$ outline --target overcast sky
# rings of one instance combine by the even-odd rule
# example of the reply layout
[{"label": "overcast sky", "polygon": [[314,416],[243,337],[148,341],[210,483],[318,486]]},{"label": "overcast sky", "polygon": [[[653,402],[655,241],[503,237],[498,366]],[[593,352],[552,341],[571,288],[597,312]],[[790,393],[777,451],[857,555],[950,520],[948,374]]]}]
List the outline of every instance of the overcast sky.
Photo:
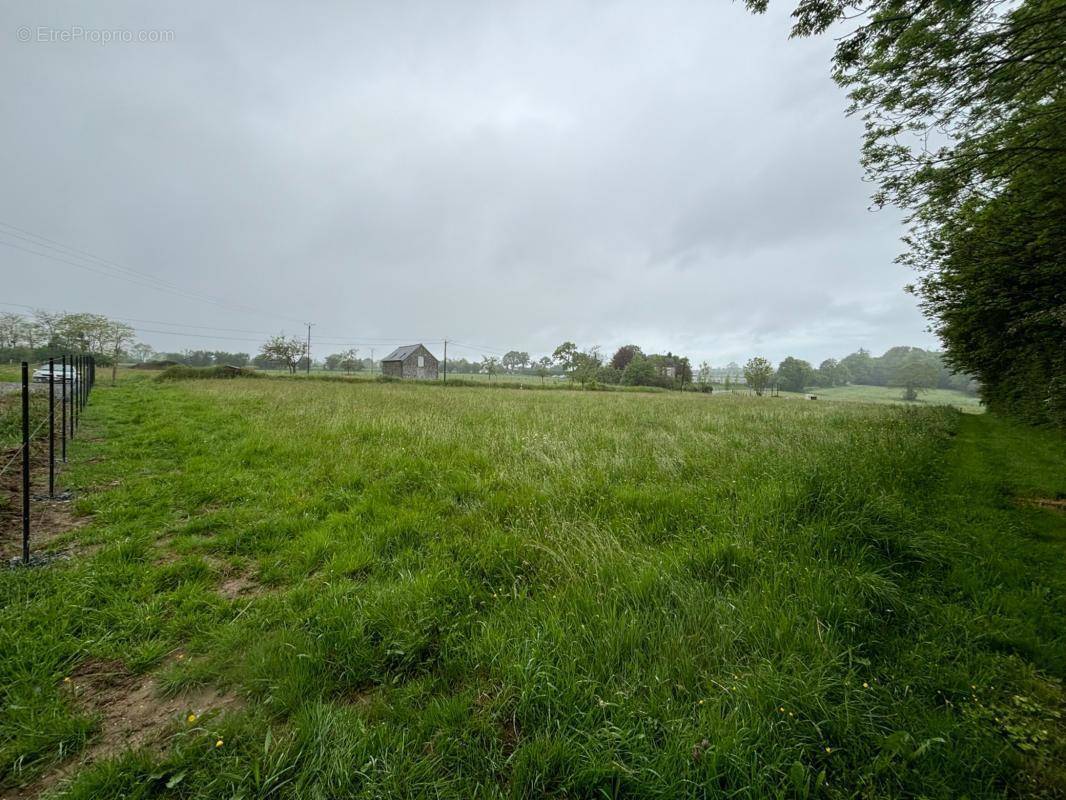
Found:
[{"label": "overcast sky", "polygon": [[[738,3],[673,0],[580,3],[573,0],[339,3],[16,3],[0,3],[1,225],[0,246],[1,301],[134,319],[141,339],[160,349],[254,350],[265,332],[302,333],[301,321],[313,321],[317,356],[353,343],[381,354],[392,341],[456,339],[485,349],[448,349],[456,357],[515,348],[541,354],[565,339],[609,349],[626,342],[723,364],[753,356],[821,358],[900,344],[936,347],[912,298],[901,290],[912,274],[894,263],[902,230],[897,211],[868,211],[870,189],[858,165],[861,122],[845,118],[846,97],[829,77],[832,38],[790,41],[787,1],[759,18]],[[29,248],[113,274],[113,267],[29,245],[26,230],[187,289],[197,297],[157,290],[147,278],[123,280],[25,252]],[[165,41],[103,41],[108,36]]]}]

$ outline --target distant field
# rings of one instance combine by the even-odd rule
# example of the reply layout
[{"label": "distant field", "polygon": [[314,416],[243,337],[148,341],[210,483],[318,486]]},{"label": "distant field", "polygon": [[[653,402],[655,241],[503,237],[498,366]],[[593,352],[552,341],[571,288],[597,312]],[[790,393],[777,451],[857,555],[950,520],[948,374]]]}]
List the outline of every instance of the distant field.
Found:
[{"label": "distant field", "polygon": [[65,798],[144,797],[172,786],[184,797],[705,797],[709,787],[732,796],[997,796],[1063,788],[1062,678],[1066,676],[1066,536],[1058,513],[1004,499],[1066,497],[1066,452],[1061,438],[940,407],[821,403],[675,393],[491,392],[476,388],[338,381],[241,380],[162,383],[131,373],[115,388],[98,386],[61,484],[74,489],[87,526],[49,546],[76,546],[73,559],[30,571],[0,570],[0,786],[58,779],[62,761],[77,777]]},{"label": "distant field", "polygon": [[[548,376],[542,381],[540,377],[532,375],[505,373],[499,373],[494,376],[478,373],[461,373],[449,372],[447,377],[449,381],[456,380],[466,380],[479,382],[516,383],[534,385],[567,383],[556,376]],[[366,370],[349,374],[342,371],[313,370],[309,377],[324,377],[368,380],[380,377],[381,372],[376,370],[372,374]],[[268,374],[281,375],[286,375],[286,371],[276,370],[259,370]],[[306,373],[301,372],[295,377],[307,377]],[[442,370],[439,378],[443,380],[444,375]]]},{"label": "distant field", "polygon": [[[944,389],[933,389],[920,393],[917,401],[909,402],[902,400],[902,389],[895,387],[887,387],[856,385],[811,389],[806,393],[818,395],[819,400],[833,400],[885,404],[901,404],[911,406],[949,405],[969,413],[982,413],[984,409],[978,397],[954,390]],[[802,397],[805,395],[782,392],[782,396]]]}]

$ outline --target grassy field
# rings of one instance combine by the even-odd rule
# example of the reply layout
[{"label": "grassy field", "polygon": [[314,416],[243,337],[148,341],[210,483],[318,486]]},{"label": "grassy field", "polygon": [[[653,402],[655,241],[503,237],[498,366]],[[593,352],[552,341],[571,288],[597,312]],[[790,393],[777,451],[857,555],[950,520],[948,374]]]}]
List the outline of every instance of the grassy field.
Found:
[{"label": "grassy field", "polygon": [[[448,382],[467,382],[505,384],[519,384],[533,386],[553,386],[564,385],[569,382],[554,375],[546,376],[543,380],[537,375],[501,372],[494,375],[475,373],[448,373]],[[313,370],[309,375],[301,372],[292,377],[301,378],[317,378],[355,380],[372,380],[382,377],[379,368],[372,373],[366,370],[349,374],[342,371]],[[278,376],[287,376],[287,372],[280,370],[256,370],[266,374]],[[439,379],[443,379],[443,370],[441,370]]]},{"label": "grassy field", "polygon": [[[1066,530],[1052,500],[1066,496],[1066,450],[1062,437],[943,407],[801,402],[690,394],[488,391],[477,388],[273,379],[162,383],[141,376],[97,387],[63,479],[87,525],[48,544],[74,554],[43,569],[0,571],[0,786],[61,789],[71,798],[590,797],[945,797],[1059,796],[1066,789],[1063,679],[1066,675]],[[116,686],[138,699],[152,733],[116,737]]]},{"label": "grassy field", "polygon": [[[828,388],[812,388],[802,393],[781,392],[779,396],[792,399],[805,399],[811,392],[823,400],[885,404],[902,404],[919,407],[941,405],[951,406],[968,413],[982,413],[984,409],[978,397],[961,391],[946,389],[923,390],[917,401],[903,401],[900,387],[860,385],[847,385]],[[572,389],[578,386],[553,374],[543,379],[534,375],[501,373],[494,375],[449,373],[449,382],[462,385],[466,383],[487,384],[507,387],[519,385],[530,388]],[[309,378],[323,380],[366,381],[380,378],[380,372],[371,373],[366,371],[349,374],[322,370],[313,371],[309,376],[301,372],[293,376],[283,370],[256,370],[260,373],[276,377]],[[605,390],[654,392],[667,390],[641,386],[599,385]],[[751,393],[741,384],[730,389],[721,384],[714,384],[714,391],[723,394],[742,395]]]},{"label": "grassy field", "polygon": [[[816,394],[820,400],[842,401],[870,403],[905,404],[911,406],[947,405],[968,413],[982,413],[984,409],[977,396],[950,389],[932,389],[921,392],[917,401],[903,401],[901,388],[859,385],[848,385],[838,387],[810,389],[808,393]],[[782,392],[782,396],[800,398],[806,395]]]}]

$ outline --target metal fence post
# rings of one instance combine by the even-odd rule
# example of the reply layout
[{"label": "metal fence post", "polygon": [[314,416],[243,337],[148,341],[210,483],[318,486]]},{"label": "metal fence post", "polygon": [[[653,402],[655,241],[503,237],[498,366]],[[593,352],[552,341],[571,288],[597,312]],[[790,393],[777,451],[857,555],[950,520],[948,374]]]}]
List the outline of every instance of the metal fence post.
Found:
[{"label": "metal fence post", "polygon": [[71,416],[70,423],[70,437],[72,441],[75,436],[77,425],[77,418],[78,404],[77,400],[78,392],[78,379],[77,356],[72,354],[71,359],[72,374],[71,393],[71,405],[70,412]]},{"label": "metal fence post", "polygon": [[66,447],[67,435],[67,355],[61,357],[62,372],[61,395],[61,439],[62,461],[66,464],[67,458]]},{"label": "metal fence post", "polygon": [[50,357],[49,360],[49,497],[54,499],[55,489],[55,421],[54,409],[55,405],[54,378],[54,358]]},{"label": "metal fence post", "polygon": [[21,365],[22,397],[22,454],[23,458],[22,467],[22,561],[24,565],[29,564],[30,506],[30,439],[29,416],[30,412],[29,393],[29,364],[24,361]]}]

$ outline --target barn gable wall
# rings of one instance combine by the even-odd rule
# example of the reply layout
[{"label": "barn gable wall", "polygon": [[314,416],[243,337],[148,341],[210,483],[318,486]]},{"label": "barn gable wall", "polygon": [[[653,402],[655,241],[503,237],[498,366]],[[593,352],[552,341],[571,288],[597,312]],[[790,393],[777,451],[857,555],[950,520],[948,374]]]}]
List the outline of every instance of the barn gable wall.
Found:
[{"label": "barn gable wall", "polygon": [[[420,346],[409,354],[403,361],[382,361],[382,374],[398,378],[425,380],[438,380],[439,361],[424,346]],[[425,365],[421,368],[418,367],[418,356],[423,356]]]}]

